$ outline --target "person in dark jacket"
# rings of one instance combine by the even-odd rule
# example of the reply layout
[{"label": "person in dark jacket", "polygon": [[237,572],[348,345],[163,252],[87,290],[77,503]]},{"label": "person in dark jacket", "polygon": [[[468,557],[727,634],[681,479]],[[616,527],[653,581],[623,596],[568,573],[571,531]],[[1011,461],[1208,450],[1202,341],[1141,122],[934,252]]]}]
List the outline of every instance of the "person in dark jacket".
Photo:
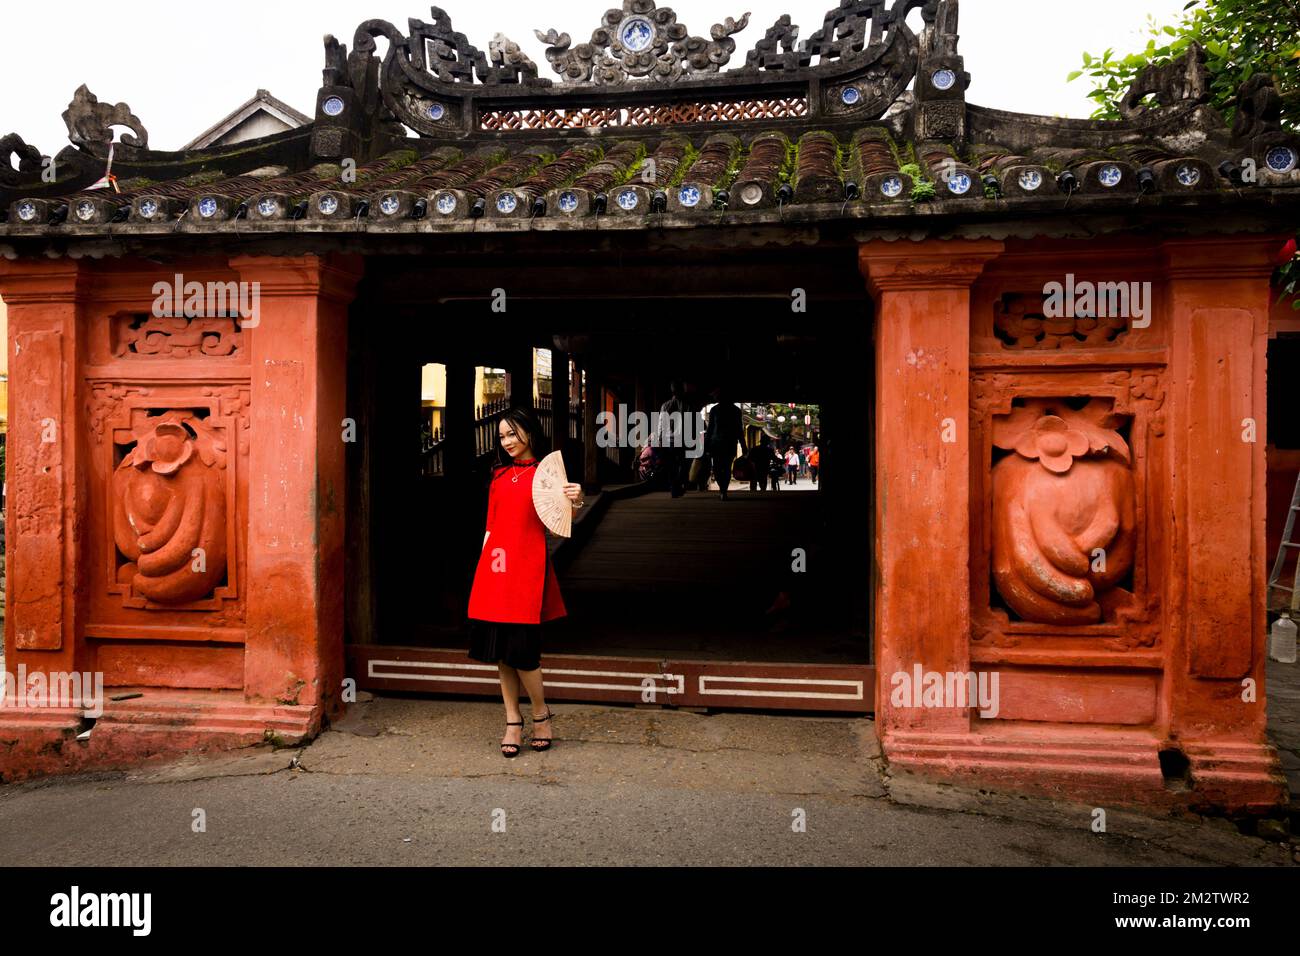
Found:
[{"label": "person in dark jacket", "polygon": [[753,468],[753,477],[750,483],[752,491],[762,490],[766,492],[768,485],[768,480],[772,470],[772,465],[775,457],[771,446],[771,438],[764,433],[759,444],[750,453],[749,457]]},{"label": "person in dark jacket", "polygon": [[773,491],[780,491],[782,482],[785,475],[785,467],[783,457],[779,451],[773,450],[773,454],[770,472],[771,484]]},{"label": "person in dark jacket", "polygon": [[718,484],[720,492],[720,500],[726,500],[731,479],[731,469],[736,456],[736,448],[739,443],[744,454],[743,420],[739,407],[731,401],[728,388],[719,388],[717,395],[717,403],[710,413],[706,433],[706,449],[712,463],[714,477]]}]

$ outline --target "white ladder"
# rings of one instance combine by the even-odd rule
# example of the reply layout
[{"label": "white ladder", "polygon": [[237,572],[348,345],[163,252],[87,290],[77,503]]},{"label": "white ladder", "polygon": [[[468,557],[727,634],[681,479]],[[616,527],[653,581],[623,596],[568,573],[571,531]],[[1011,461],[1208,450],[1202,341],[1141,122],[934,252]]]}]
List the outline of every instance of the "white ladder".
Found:
[{"label": "white ladder", "polygon": [[1300,612],[1300,556],[1298,556],[1294,578],[1290,587],[1279,583],[1285,562],[1288,549],[1300,550],[1300,543],[1293,540],[1297,513],[1300,512],[1300,476],[1298,476],[1296,486],[1288,513],[1285,527],[1268,583],[1268,591],[1277,590],[1288,592],[1291,596],[1290,607],[1292,612]]}]

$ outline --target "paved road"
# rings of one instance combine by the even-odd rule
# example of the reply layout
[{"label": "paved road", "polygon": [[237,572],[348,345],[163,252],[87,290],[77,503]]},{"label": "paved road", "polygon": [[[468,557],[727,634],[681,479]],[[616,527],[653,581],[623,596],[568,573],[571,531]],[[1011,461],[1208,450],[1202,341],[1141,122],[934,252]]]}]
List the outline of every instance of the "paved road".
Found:
[{"label": "paved road", "polygon": [[[866,720],[734,714],[713,715],[589,705],[555,705],[557,745],[548,754],[525,752],[511,762],[499,757],[501,707],[494,703],[383,697],[356,706],[344,722],[304,749],[273,751],[263,748],[220,759],[195,759],[145,772],[88,776],[0,787],[0,866],[138,864],[514,864],[823,865],[1154,864],[1290,864],[1292,848],[1241,835],[1225,821],[1167,821],[1112,811],[1105,834],[1092,833],[1090,808],[1027,799],[979,797],[916,781],[888,780],[881,773],[872,725]],[[196,808],[206,816],[206,833],[191,829]],[[796,818],[807,820],[805,833],[791,827]]]}]

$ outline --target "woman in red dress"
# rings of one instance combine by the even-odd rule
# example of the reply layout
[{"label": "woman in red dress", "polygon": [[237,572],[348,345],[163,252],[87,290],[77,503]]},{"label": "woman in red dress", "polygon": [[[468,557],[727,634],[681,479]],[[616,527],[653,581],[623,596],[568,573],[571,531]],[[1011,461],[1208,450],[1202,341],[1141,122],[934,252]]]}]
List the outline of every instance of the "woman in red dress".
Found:
[{"label": "woman in red dress", "polygon": [[[470,657],[483,663],[497,663],[508,726],[500,748],[504,757],[515,757],[520,750],[523,722],[519,707],[519,689],[522,682],[532,703],[534,726],[532,748],[539,752],[551,747],[550,712],[546,706],[540,663],[541,625],[567,614],[547,551],[546,530],[532,503],[532,482],[546,441],[535,418],[523,409],[510,409],[499,423],[500,447],[490,486],[486,532],[469,600],[468,613],[471,637]],[[584,505],[581,484],[565,484],[564,492],[576,510]],[[546,736],[538,736],[536,724],[547,723]]]}]

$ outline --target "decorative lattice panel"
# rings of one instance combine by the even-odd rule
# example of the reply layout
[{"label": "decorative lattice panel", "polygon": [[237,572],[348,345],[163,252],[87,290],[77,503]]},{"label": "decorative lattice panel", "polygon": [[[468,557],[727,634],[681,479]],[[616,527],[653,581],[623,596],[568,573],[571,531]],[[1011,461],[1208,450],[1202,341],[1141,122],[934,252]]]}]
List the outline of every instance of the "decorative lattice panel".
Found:
[{"label": "decorative lattice panel", "polygon": [[803,97],[723,102],[689,103],[627,108],[599,108],[539,110],[488,111],[481,113],[480,126],[486,130],[520,130],[598,127],[631,127],[744,121],[803,117],[808,114],[808,101]]}]

